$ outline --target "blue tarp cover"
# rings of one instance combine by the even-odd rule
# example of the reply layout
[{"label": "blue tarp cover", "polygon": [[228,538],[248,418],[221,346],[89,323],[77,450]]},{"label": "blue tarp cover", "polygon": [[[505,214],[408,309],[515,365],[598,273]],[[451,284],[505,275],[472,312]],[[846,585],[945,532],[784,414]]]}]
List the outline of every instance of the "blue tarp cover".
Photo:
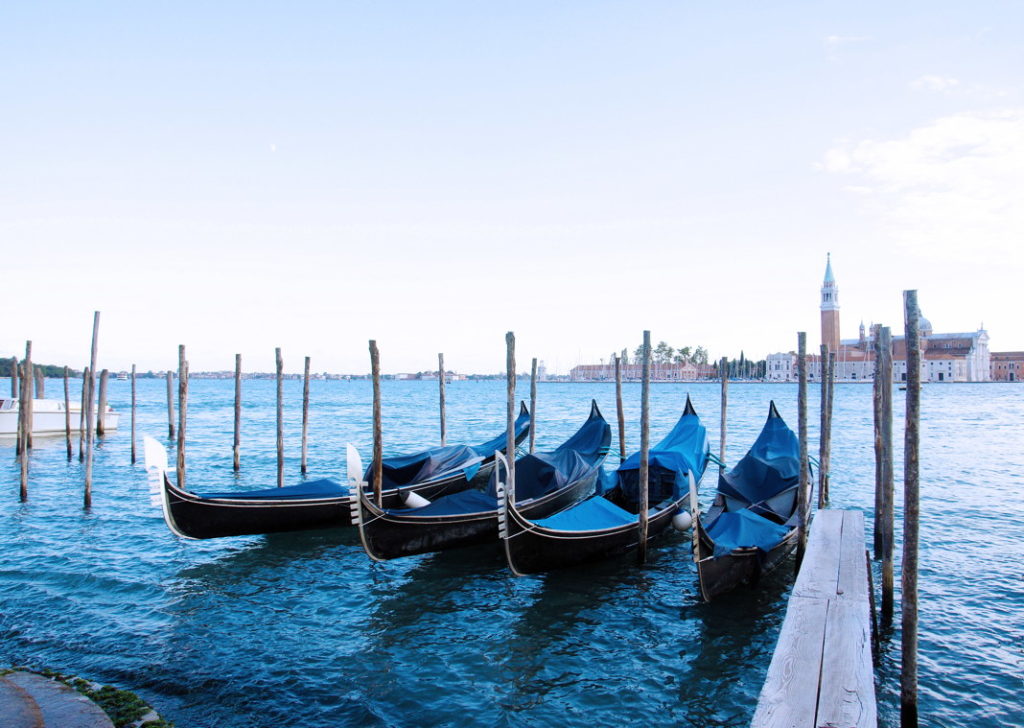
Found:
[{"label": "blue tarp cover", "polygon": [[[605,455],[611,439],[611,429],[593,402],[590,417],[578,431],[555,451],[524,456],[516,461],[516,481],[515,494],[517,503],[552,493],[580,479],[599,464]],[[403,515],[422,516],[452,515],[497,511],[496,478],[492,475],[490,483],[486,492],[472,490],[444,496],[426,506],[413,509],[395,509],[389,512]]]},{"label": "blue tarp cover", "polygon": [[595,496],[561,512],[547,518],[536,520],[534,523],[545,528],[566,531],[582,531],[606,529],[637,522],[638,516],[627,511],[614,504],[605,497]]},{"label": "blue tarp cover", "polygon": [[345,486],[331,479],[321,479],[289,486],[250,491],[210,493],[198,494],[202,498],[222,498],[258,500],[300,498],[327,498],[347,495],[349,491]]},{"label": "blue tarp cover", "polygon": [[[718,490],[748,506],[761,503],[786,490],[799,485],[799,444],[796,436],[787,426],[772,402],[768,418],[755,443],[734,468],[719,477]],[[782,521],[787,520],[792,513],[776,513]]]},{"label": "blue tarp cover", "polygon": [[[488,459],[498,450],[503,450],[507,436],[503,433],[493,439],[475,446],[467,445],[454,445],[433,448],[417,453],[388,457],[383,460],[382,469],[382,488],[386,490],[423,483],[441,474],[459,469],[461,464],[480,459]],[[523,408],[515,423],[516,439],[530,428],[530,414]],[[464,468],[466,480],[471,481],[481,466],[477,462]],[[367,483],[372,483],[372,475],[373,465],[372,461],[366,470],[364,478]]]},{"label": "blue tarp cover", "polygon": [[[649,505],[653,506],[667,498],[679,499],[688,491],[687,471],[693,471],[695,481],[699,482],[706,467],[709,445],[706,431],[688,399],[682,415],[673,428],[649,453]],[[546,528],[568,531],[599,530],[637,522],[640,454],[636,452],[626,460],[611,477],[602,478],[604,492],[546,519],[535,521]],[[612,502],[611,497],[632,506],[632,512]]]},{"label": "blue tarp cover", "polygon": [[780,525],[752,512],[748,508],[734,512],[723,512],[705,529],[714,541],[714,557],[723,556],[738,548],[756,547],[765,552],[769,551],[781,541],[791,529]]}]

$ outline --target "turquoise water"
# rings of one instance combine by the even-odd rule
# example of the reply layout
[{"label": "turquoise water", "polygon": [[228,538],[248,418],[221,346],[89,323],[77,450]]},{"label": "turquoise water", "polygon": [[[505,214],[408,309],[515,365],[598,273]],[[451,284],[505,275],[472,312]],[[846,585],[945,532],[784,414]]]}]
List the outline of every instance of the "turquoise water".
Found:
[{"label": "turquoise water", "polygon": [[[101,440],[96,453],[93,510],[82,511],[83,466],[66,461],[62,439],[40,440],[32,454],[29,502],[18,503],[18,474],[11,442],[0,440],[0,663],[52,668],[136,690],[181,728],[227,726],[597,725],[643,723],[738,727],[749,723],[777,636],[791,579],[786,567],[757,589],[705,606],[698,598],[688,536],[673,533],[659,542],[642,569],[628,559],[535,577],[513,578],[496,549],[480,548],[372,564],[348,530],[196,542],[174,538],[150,502],[143,466],[129,464],[129,383],[111,382],[110,402],[123,412],[122,428]],[[928,385],[923,392],[920,684],[922,725],[1024,726],[1024,453],[1024,386],[1020,385]],[[193,380],[189,408],[188,485],[197,490],[272,486],[276,468],[274,382],[246,381],[241,474],[231,469],[233,382]],[[309,477],[343,476],[344,443],[353,442],[367,458],[370,450],[370,388],[367,382],[312,382]],[[833,454],[833,506],[870,511],[874,488],[870,385],[837,386]],[[438,436],[436,383],[384,382],[385,449],[412,450],[434,444]],[[538,447],[556,446],[584,420],[593,396],[614,426],[614,388],[609,385],[541,384],[538,405]],[[449,441],[478,441],[503,429],[504,383],[456,382],[448,386]],[[773,397],[786,421],[796,428],[796,390],[794,385],[733,384],[730,388],[728,461],[737,459],[757,434]],[[717,450],[720,397],[717,384],[654,385],[652,435],[656,440],[675,422],[688,390]],[[883,726],[898,724],[898,630],[884,643],[877,686]],[[165,384],[157,380],[139,380],[139,434],[166,436]],[[301,381],[286,381],[286,481],[299,481]],[[625,385],[629,450],[638,448],[639,386]],[[898,502],[901,498],[902,402],[896,402]],[[817,389],[811,389],[811,452],[817,449]],[[700,488],[705,506],[714,487],[713,468]]]}]

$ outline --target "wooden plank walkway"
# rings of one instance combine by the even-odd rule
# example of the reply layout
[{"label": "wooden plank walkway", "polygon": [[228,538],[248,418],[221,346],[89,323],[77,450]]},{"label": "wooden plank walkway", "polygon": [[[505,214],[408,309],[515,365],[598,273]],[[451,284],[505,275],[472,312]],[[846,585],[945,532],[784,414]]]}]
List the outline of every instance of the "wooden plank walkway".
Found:
[{"label": "wooden plank walkway", "polygon": [[858,511],[818,510],[813,519],[807,551],[790,599],[786,615],[752,723],[752,728],[860,728],[877,726],[877,719],[871,646],[870,615],[863,514]]}]

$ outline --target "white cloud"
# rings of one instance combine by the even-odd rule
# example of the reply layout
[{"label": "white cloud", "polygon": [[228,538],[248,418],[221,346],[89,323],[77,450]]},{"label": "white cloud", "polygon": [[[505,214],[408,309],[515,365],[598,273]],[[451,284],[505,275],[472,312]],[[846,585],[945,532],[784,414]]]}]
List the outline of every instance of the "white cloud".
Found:
[{"label": "white cloud", "polygon": [[911,82],[911,87],[916,90],[939,93],[952,91],[959,86],[959,79],[945,77],[934,75],[924,75]]},{"label": "white cloud", "polygon": [[983,254],[998,255],[1001,262],[1024,262],[1024,137],[1024,108],[985,113],[964,113],[945,117],[913,130],[901,139],[846,142],[826,152],[822,166],[826,171],[855,178],[847,189],[855,190],[865,201],[866,211],[878,215],[889,238],[917,252],[959,260]]}]

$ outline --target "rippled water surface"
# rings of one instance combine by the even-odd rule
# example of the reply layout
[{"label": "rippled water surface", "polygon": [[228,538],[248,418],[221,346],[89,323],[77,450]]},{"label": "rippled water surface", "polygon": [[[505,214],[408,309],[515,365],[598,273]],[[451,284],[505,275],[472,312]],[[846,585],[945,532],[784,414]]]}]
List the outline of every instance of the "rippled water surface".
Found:
[{"label": "rippled water surface", "polygon": [[[129,463],[129,383],[111,382],[110,402],[123,413],[121,429],[100,441],[96,455],[93,509],[82,511],[83,467],[66,461],[63,439],[39,439],[31,458],[30,500],[21,505],[12,442],[0,440],[0,663],[48,667],[136,690],[180,727],[218,726],[600,725],[642,723],[737,727],[749,723],[782,620],[792,569],[780,570],[753,592],[737,593],[710,606],[699,602],[687,535],[671,534],[659,542],[644,568],[627,559],[536,577],[513,578],[496,548],[478,548],[372,564],[348,529],[198,542],[174,538],[149,500],[143,466]],[[920,673],[922,725],[1024,726],[1024,433],[1024,385],[928,385],[923,392]],[[233,382],[194,380],[189,404],[188,485],[194,490],[273,486],[275,474],[274,382],[245,381],[242,473],[231,470]],[[343,443],[351,441],[367,456],[370,450],[370,386],[367,382],[312,382],[309,477],[343,476]],[[870,511],[874,488],[870,385],[837,386],[833,450],[833,506]],[[437,443],[436,383],[384,382],[385,449],[413,450]],[[611,385],[539,385],[538,447],[556,446],[585,419],[592,396],[614,424],[614,391]],[[504,383],[457,382],[448,386],[449,441],[480,441],[503,429]],[[739,458],[758,432],[773,397],[787,421],[796,428],[796,390],[794,385],[733,384],[730,389],[728,461]],[[652,435],[656,439],[674,423],[689,390],[717,448],[720,397],[717,384],[654,385]],[[898,725],[899,632],[887,635],[877,679],[882,724]],[[139,433],[166,438],[165,384],[157,380],[139,380]],[[287,381],[287,479],[298,482],[301,382]],[[629,450],[638,448],[639,386],[625,386]],[[896,401],[897,465],[902,461],[902,402]],[[811,388],[812,453],[817,449],[817,391]],[[705,506],[715,485],[713,468],[700,488]]]}]

